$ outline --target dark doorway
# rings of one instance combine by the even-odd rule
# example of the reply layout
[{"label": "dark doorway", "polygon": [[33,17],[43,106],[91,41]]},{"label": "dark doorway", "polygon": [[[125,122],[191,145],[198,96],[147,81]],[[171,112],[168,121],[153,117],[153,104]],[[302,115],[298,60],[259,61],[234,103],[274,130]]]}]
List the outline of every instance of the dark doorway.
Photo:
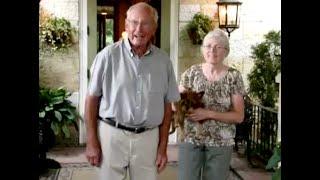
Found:
[{"label": "dark doorway", "polygon": [[98,51],[102,50],[104,47],[114,42],[114,7],[112,6],[98,6],[97,9],[98,9],[97,18],[97,35],[98,35],[97,39],[98,43],[97,48],[98,46]]}]

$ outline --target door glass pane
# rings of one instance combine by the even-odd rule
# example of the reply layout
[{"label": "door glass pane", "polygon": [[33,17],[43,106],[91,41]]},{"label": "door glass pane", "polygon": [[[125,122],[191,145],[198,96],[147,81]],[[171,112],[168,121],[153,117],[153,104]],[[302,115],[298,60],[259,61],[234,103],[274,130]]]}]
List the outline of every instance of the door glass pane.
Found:
[{"label": "door glass pane", "polygon": [[114,30],[113,25],[113,19],[106,19],[105,21],[106,29],[105,27],[106,31],[106,36],[105,43],[106,41],[106,46],[114,42],[113,35],[113,28]]}]

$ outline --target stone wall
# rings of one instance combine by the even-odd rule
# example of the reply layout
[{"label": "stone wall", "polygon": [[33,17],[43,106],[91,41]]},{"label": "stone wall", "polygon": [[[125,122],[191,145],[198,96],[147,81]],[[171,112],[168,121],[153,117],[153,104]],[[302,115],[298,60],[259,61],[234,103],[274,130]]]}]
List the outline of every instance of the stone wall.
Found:
[{"label": "stone wall", "polygon": [[63,17],[70,21],[71,25],[77,28],[78,30],[79,26],[79,0],[41,0],[39,5],[51,13],[55,16],[61,18]]},{"label": "stone wall", "polygon": [[[230,55],[226,58],[225,63],[239,70],[242,74],[247,89],[248,86],[247,75],[251,70],[254,63],[251,57],[251,46],[263,41],[263,35],[272,30],[281,30],[281,1],[275,0],[264,1],[248,0],[239,0],[242,2],[240,14],[240,28],[231,33],[230,40]],[[217,0],[180,0],[179,23],[179,46],[178,69],[178,80],[182,72],[192,65],[203,61],[200,51],[200,45],[193,45],[187,36],[187,39],[182,29],[192,18],[194,14],[200,11],[213,19],[215,28],[218,27],[217,5],[216,4]]]},{"label": "stone wall", "polygon": [[[230,54],[226,59],[226,63],[236,68],[242,72],[245,81],[245,85],[248,86],[247,75],[250,71],[253,65],[253,60],[250,58],[251,54],[251,46],[263,41],[263,35],[272,30],[280,30],[281,26],[281,1],[275,0],[264,1],[248,0],[241,0],[240,28],[231,33],[230,42]],[[214,27],[218,27],[217,14],[217,7],[216,2],[219,0],[180,0],[179,11],[179,22],[178,26],[179,30],[179,45],[178,68],[178,79],[183,71],[184,71],[193,64],[199,63],[203,61],[201,55],[199,45],[193,45],[189,39],[185,37],[181,31],[186,24],[190,21],[194,14],[200,11],[210,17],[214,20]],[[78,0],[41,0],[40,5],[57,17],[64,17],[70,21],[72,25],[78,29],[79,25],[79,4]],[[72,84],[78,84],[69,79],[73,79],[74,80],[78,78],[71,78],[70,75],[74,75],[78,73],[78,67],[68,68],[70,69],[77,70],[66,76],[70,78],[64,81],[68,86]],[[78,59],[71,59],[69,64],[78,64],[79,54],[77,54],[77,50],[75,50],[73,55],[68,55],[69,58],[78,58]],[[44,82],[53,82],[52,80],[48,79],[41,81]],[[58,69],[63,69],[64,65],[60,64]],[[69,88],[74,90],[78,88],[74,86]],[[41,68],[44,70],[45,68],[42,64]],[[55,69],[49,67],[45,69]]]},{"label": "stone wall", "polygon": [[79,47],[78,42],[69,48],[67,52],[44,53],[40,53],[39,58],[39,85],[52,88],[64,87],[70,92],[75,92],[79,91]]},{"label": "stone wall", "polygon": [[192,65],[202,62],[202,56],[200,50],[200,45],[196,45],[192,44],[192,43],[184,29],[187,24],[197,12],[201,12],[206,15],[207,15],[213,19],[213,26],[216,27],[218,26],[215,16],[217,16],[217,9],[215,3],[217,1],[203,0],[180,0],[179,15],[179,35],[178,66],[178,80],[180,80],[180,77],[183,72]]},{"label": "stone wall", "polygon": [[40,50],[39,61],[39,85],[52,88],[57,88],[62,86],[66,88],[69,92],[75,92],[79,91],[79,67],[80,57],[78,40],[79,30],[79,15],[78,8],[79,4],[78,0],[41,0],[40,5],[46,12],[56,17],[62,18],[62,17],[70,21],[72,27],[76,29],[75,39],[75,43],[67,51],[61,52],[45,52]]}]

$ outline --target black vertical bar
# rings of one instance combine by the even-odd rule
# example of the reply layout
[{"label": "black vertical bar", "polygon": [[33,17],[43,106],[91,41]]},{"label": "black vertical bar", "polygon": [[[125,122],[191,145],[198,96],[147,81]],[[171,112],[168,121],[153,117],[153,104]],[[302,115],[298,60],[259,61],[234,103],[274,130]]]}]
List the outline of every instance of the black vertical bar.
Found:
[{"label": "black vertical bar", "polygon": [[257,106],[255,104],[254,109],[254,134],[253,141],[254,139],[253,150],[257,149],[256,148],[257,138],[257,112],[258,114],[257,110]]},{"label": "black vertical bar", "polygon": [[227,11],[228,13],[227,5],[225,5],[226,13],[226,14],[225,18],[226,16],[225,21],[225,26],[227,30],[228,22],[228,15]]},{"label": "black vertical bar", "polygon": [[255,105],[253,105],[252,112],[252,134],[251,139],[252,143],[251,147],[252,151],[254,149],[253,145],[254,147],[254,141],[256,132],[255,131],[255,126],[256,128],[255,121],[255,113],[256,115]]},{"label": "black vertical bar", "polygon": [[236,20],[235,24],[236,22],[236,27],[239,27],[238,21],[238,17],[239,13],[238,15],[238,9],[239,5],[237,3],[236,7],[237,5],[236,16]]},{"label": "black vertical bar", "polygon": [[263,134],[262,135],[262,131],[261,127],[262,129],[261,125],[262,125],[261,121],[262,117],[261,108],[262,107],[258,106],[259,110],[259,136],[260,134],[259,139],[259,145],[258,154],[259,156],[262,148],[262,141],[261,141]]}]

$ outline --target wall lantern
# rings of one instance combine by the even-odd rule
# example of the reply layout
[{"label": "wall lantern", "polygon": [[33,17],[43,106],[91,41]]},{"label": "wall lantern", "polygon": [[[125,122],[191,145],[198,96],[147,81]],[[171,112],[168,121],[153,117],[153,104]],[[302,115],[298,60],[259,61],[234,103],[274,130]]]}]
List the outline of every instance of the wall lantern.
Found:
[{"label": "wall lantern", "polygon": [[220,1],[216,2],[218,6],[218,12],[219,24],[219,28],[224,29],[228,32],[228,36],[230,37],[230,33],[236,29],[239,28],[239,23],[240,23],[239,19],[240,19],[238,15],[239,11],[239,6],[243,3],[236,0],[218,0]]}]

